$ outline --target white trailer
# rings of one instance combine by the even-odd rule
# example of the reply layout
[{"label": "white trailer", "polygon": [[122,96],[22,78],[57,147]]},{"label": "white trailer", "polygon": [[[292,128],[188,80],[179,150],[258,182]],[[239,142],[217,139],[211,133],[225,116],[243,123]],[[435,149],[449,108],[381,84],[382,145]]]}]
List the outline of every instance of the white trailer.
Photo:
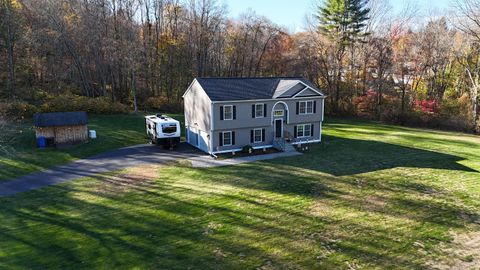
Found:
[{"label": "white trailer", "polygon": [[172,118],[165,115],[158,114],[154,115],[145,116],[146,132],[152,143],[159,145],[172,149],[180,143],[181,130],[180,126],[180,122]]}]

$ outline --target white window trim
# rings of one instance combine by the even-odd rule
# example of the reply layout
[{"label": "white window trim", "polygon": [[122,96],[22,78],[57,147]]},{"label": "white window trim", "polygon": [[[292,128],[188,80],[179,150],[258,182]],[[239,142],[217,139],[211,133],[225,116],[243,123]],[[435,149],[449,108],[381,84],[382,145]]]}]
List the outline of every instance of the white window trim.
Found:
[{"label": "white window trim", "polygon": [[[223,108],[223,120],[233,120],[233,105],[224,105]],[[231,118],[226,119],[228,118],[226,118],[225,109],[226,107],[230,107],[231,113]]]},{"label": "white window trim", "polygon": [[[284,116],[285,110],[281,109],[277,110],[274,110],[274,117],[283,117]],[[276,112],[281,112],[281,115],[277,115]]]},{"label": "white window trim", "polygon": [[[232,145],[233,137],[232,139],[233,134],[232,131],[226,131],[222,132],[222,146],[232,146],[233,144]],[[230,142],[229,144],[225,144],[225,135],[226,133],[230,133]]]},{"label": "white window trim", "polygon": [[[299,114],[301,115],[305,115],[314,114],[314,108],[315,104],[313,100],[307,100],[305,101],[299,101]],[[305,112],[302,113],[300,110],[300,104],[301,104],[304,103],[305,105]],[[307,104],[309,103],[310,102],[312,103],[312,107],[310,108],[312,108],[311,112],[308,112],[307,108],[308,108]]]},{"label": "white window trim", "polygon": [[[259,128],[257,128],[253,130],[253,143],[259,143],[263,142],[262,137],[263,139],[263,129]],[[260,140],[258,141],[257,142],[255,133],[256,131],[260,131]]]},{"label": "white window trim", "polygon": [[[265,109],[265,104],[261,103],[256,103],[255,106],[255,118],[265,118],[266,116],[264,115]],[[262,113],[261,111],[262,116],[257,116],[257,106],[260,105],[262,106]]]},{"label": "white window trim", "polygon": [[[297,138],[305,138],[312,137],[311,130],[311,125],[313,124],[301,124],[297,125]],[[304,127],[308,127],[308,130],[310,134],[309,136],[306,136],[305,133],[306,128]],[[298,136],[300,128],[301,125],[302,129],[302,136]]]}]

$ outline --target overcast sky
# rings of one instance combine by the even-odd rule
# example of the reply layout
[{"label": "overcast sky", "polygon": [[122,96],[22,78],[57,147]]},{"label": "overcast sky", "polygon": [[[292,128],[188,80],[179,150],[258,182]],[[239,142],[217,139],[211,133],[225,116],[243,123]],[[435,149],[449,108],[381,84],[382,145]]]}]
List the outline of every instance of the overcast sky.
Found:
[{"label": "overcast sky", "polygon": [[[305,24],[305,15],[314,13],[321,0],[237,0],[219,0],[227,5],[230,15],[236,17],[251,8],[257,14],[265,16],[277,24],[284,26],[291,32],[300,31]],[[420,9],[421,13],[425,14],[433,12],[438,13],[443,13],[450,8],[452,0],[385,0],[386,5],[389,2],[396,12],[400,10],[406,1],[411,1],[416,2]]]}]

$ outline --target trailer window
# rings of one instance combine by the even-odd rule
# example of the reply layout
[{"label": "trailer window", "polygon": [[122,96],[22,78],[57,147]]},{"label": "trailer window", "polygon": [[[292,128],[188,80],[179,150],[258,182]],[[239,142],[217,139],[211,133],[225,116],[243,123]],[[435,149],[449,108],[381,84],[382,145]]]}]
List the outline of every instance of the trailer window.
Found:
[{"label": "trailer window", "polygon": [[162,132],[165,133],[175,133],[177,129],[176,125],[162,125]]}]

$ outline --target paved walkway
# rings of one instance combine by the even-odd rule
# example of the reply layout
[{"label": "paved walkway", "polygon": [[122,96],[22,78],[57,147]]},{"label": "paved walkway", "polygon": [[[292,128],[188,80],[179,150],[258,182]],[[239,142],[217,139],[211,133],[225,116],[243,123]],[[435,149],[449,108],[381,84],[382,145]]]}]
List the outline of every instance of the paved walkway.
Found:
[{"label": "paved walkway", "polygon": [[263,155],[222,160],[216,160],[202,152],[192,147],[185,143],[181,143],[174,151],[165,150],[155,145],[140,145],[124,148],[71,162],[65,165],[34,173],[0,183],[0,197],[11,195],[52,185],[94,175],[145,164],[157,164],[182,159],[186,159],[191,161],[193,167],[197,167],[202,168],[209,167],[233,165],[243,163],[289,156],[301,154],[297,152],[289,153],[278,153]]}]

